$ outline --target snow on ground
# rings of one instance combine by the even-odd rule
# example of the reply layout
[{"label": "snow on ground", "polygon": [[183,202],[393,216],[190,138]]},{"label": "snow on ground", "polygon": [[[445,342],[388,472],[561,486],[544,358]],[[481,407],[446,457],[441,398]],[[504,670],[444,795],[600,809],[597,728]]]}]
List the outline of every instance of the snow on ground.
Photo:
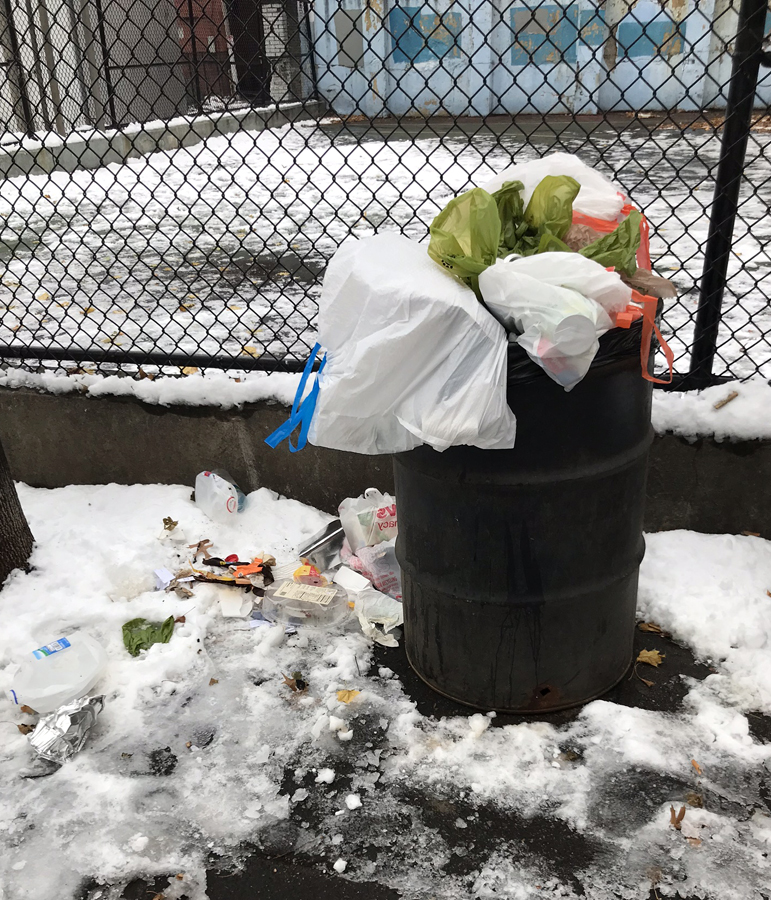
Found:
[{"label": "snow on ground", "polygon": [[[286,853],[346,862],[345,877],[389,883],[407,898],[444,900],[547,897],[644,900],[654,882],[661,897],[679,895],[731,900],[758,898],[768,885],[771,817],[754,802],[771,763],[771,747],[752,740],[745,712],[771,712],[771,543],[752,538],[674,532],[650,535],[641,579],[639,608],[712,663],[716,671],[702,682],[690,681],[682,710],[669,714],[594,701],[566,726],[532,722],[497,726],[493,718],[479,714],[438,719],[421,716],[390,669],[373,665],[372,648],[353,622],[330,633],[306,629],[291,637],[278,628],[242,629],[219,615],[217,587],[197,585],[192,600],[152,591],[152,569],[175,564],[173,550],[156,539],[164,516],[179,520],[190,542],[208,536],[219,553],[275,553],[279,563],[292,560],[294,547],[329,517],[263,489],[252,494],[236,525],[214,525],[193,505],[188,486],[107,486],[19,489],[36,541],[30,574],[15,572],[0,593],[0,687],[8,686],[11,662],[29,650],[83,627],[105,646],[111,663],[101,686],[107,703],[85,749],[52,775],[32,779],[34,756],[15,724],[28,719],[1,699],[0,792],[0,898],[71,897],[94,880],[119,884],[137,875],[184,874],[163,891],[168,898],[205,896],[205,867],[215,859],[238,859],[250,842]],[[495,852],[482,855],[475,842],[476,831],[497,821],[519,822],[522,832],[558,833],[571,854],[549,866],[528,841],[495,840]],[[185,614],[169,642],[132,659],[122,646],[121,624],[136,615],[158,620]],[[681,833],[669,827],[670,803],[680,804],[688,788],[707,797],[704,810],[689,805]],[[452,839],[429,820],[431,803],[459,809]],[[310,687],[300,698],[282,684],[284,675],[300,670]],[[345,719],[354,739],[341,742],[329,716]],[[340,688],[362,691],[348,706],[336,698]]]},{"label": "snow on ground", "polygon": [[[199,144],[93,170],[6,179],[0,199],[0,301],[4,306],[0,342],[64,346],[219,353],[235,357],[284,353],[303,360],[312,344],[318,289],[326,262],[345,237],[394,227],[421,241],[433,217],[452,196],[502,170],[513,158],[533,158],[558,145],[547,125],[525,142],[515,125],[501,132],[476,125],[451,128],[439,119],[406,130],[386,123],[374,128],[332,122],[292,124],[279,129],[210,138]],[[671,340],[681,371],[686,365],[708,224],[720,138],[708,131],[648,128],[632,122],[621,133],[606,125],[593,128],[588,138],[577,129],[561,133],[559,146],[612,174],[647,215],[653,227],[652,252],[657,269],[676,282],[681,296],[666,309],[664,332]],[[715,373],[744,378],[760,369],[771,376],[771,313],[768,302],[771,171],[765,152],[771,136],[757,132],[750,143]]]}]

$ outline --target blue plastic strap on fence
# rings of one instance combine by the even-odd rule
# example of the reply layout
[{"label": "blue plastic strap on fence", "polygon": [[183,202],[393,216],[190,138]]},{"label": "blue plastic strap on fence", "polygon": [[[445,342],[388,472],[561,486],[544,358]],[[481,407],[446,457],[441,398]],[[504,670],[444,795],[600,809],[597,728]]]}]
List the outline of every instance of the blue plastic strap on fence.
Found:
[{"label": "blue plastic strap on fence", "polygon": [[[312,350],[302,375],[294,400],[289,419],[264,440],[274,450],[283,440],[288,438],[290,452],[294,453],[306,447],[308,433],[316,406],[319,390],[319,376],[326,364],[326,354],[322,360],[311,389],[304,400],[303,397],[308,379],[311,375],[314,363],[321,346],[317,342]],[[296,447],[290,437],[299,424],[300,430]]]}]

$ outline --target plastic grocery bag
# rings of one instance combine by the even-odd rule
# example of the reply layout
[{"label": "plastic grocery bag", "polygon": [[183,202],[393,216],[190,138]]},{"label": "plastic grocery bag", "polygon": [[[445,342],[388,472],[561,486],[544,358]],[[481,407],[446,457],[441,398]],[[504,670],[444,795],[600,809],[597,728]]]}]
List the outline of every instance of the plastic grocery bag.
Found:
[{"label": "plastic grocery bag", "polygon": [[489,268],[480,276],[480,288],[486,305],[508,330],[515,334],[515,340],[551,378],[568,390],[584,378],[599,348],[598,338],[613,326],[610,314],[623,310],[631,299],[631,289],[624,285],[617,273],[607,271],[599,264],[573,253],[547,253],[533,256],[504,260]]},{"label": "plastic grocery bag", "polygon": [[350,238],[343,243],[327,267],[320,300],[319,341],[327,351],[327,362],[319,380],[318,402],[309,433],[310,442],[320,446],[368,454],[404,452],[425,443],[439,450],[462,443],[486,449],[508,449],[515,445],[515,419],[508,406],[506,396],[507,337],[503,328],[477,300],[475,294],[427,256],[426,248],[400,235],[384,233],[361,240]]},{"label": "plastic grocery bag", "polygon": [[523,184],[522,199],[527,205],[541,181],[548,176],[571,176],[581,187],[572,203],[572,209],[587,216],[608,220],[619,220],[626,198],[618,186],[574,155],[556,152],[541,158],[516,164],[508,167],[480,187],[492,194],[501,189],[506,182],[518,181]]},{"label": "plastic grocery bag", "polygon": [[374,545],[383,541],[394,539],[398,535],[396,501],[391,495],[382,493],[374,488],[369,488],[359,498],[346,498],[339,506],[339,517],[351,550],[355,553],[361,548]]},{"label": "plastic grocery bag", "polygon": [[402,600],[401,572],[395,553],[395,539],[369,547],[360,547],[355,554],[351,554],[350,548],[344,544],[342,556],[346,565],[368,578],[378,590],[400,601]]}]

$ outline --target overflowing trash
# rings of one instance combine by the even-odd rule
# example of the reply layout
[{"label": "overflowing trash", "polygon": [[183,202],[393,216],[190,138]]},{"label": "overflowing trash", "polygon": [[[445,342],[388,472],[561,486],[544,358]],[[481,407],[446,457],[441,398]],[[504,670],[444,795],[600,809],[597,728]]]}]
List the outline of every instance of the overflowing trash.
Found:
[{"label": "overflowing trash", "polygon": [[85,697],[62,706],[53,713],[41,719],[32,733],[28,735],[29,742],[40,758],[51,762],[61,764],[83,748],[90,732],[104,706],[104,696]]},{"label": "overflowing trash", "polygon": [[[599,339],[612,329],[628,329],[639,320],[641,377],[656,381],[647,368],[654,331],[672,370],[673,357],[656,324],[659,299],[676,296],[673,284],[651,271],[648,223],[618,186],[573,155],[557,153],[511,166],[490,181],[453,198],[433,220],[427,246],[396,234],[382,233],[360,240],[351,237],[344,241],[327,267],[320,300],[318,340],[301,382],[289,421],[266,440],[273,448],[299,427],[298,450],[307,439],[319,446],[367,454],[400,453],[425,444],[441,451],[458,444],[486,449],[511,449],[515,444],[516,421],[507,404],[509,344],[516,345],[559,386],[569,392],[586,376],[599,349]],[[321,349],[326,353],[314,377],[311,370]]]},{"label": "overflowing trash", "polygon": [[63,705],[87,695],[103,676],[108,662],[107,654],[101,645],[86,632],[77,631],[51,642],[25,655],[14,676],[8,695],[14,705],[28,707],[41,715],[53,712]]}]

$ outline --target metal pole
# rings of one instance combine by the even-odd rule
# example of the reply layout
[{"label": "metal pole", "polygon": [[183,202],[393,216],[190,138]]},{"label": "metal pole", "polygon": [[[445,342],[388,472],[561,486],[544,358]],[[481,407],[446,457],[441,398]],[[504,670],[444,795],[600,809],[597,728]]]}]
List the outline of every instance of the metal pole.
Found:
[{"label": "metal pole", "polygon": [[761,61],[768,0],[741,0],[718,170],[707,241],[688,380],[689,387],[704,387],[711,383],[722,305],[747,146]]},{"label": "metal pole", "polygon": [[11,52],[15,64],[17,80],[17,89],[22,109],[22,113],[26,130],[28,136],[33,137],[35,131],[34,120],[27,92],[27,88],[21,58],[18,37],[13,16],[14,14],[11,0],[5,0],[4,5]]},{"label": "metal pole", "polygon": [[101,0],[95,0],[97,22],[103,65],[103,69],[107,92],[107,100],[111,128],[117,128],[118,124],[115,110],[114,93],[110,69],[110,61],[105,32],[104,21],[104,15]]},{"label": "metal pole", "polygon": [[196,101],[200,112],[202,106],[199,70],[199,66],[195,28],[192,0],[187,0],[191,45],[191,50],[194,72],[194,81]]}]

